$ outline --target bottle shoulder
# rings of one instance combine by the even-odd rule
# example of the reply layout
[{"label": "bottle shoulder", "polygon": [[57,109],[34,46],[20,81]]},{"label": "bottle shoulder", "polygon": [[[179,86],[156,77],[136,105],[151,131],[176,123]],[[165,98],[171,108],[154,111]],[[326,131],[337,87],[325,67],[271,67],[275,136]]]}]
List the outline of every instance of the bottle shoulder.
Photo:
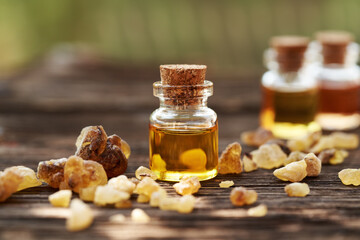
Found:
[{"label": "bottle shoulder", "polygon": [[282,90],[287,91],[301,91],[317,87],[316,75],[308,69],[297,72],[285,73],[280,73],[276,71],[271,70],[264,73],[261,80],[261,85],[265,87],[270,88],[276,89],[280,91]]},{"label": "bottle shoulder", "polygon": [[329,67],[324,66],[320,66],[318,69],[317,74],[317,79],[321,81],[321,80],[332,81],[337,81],[341,82],[345,81],[357,83],[360,83],[360,67],[356,65],[351,65],[353,66],[343,67],[336,67],[327,66]]},{"label": "bottle shoulder", "polygon": [[215,111],[207,107],[196,109],[177,110],[169,108],[164,108],[160,107],[152,112],[150,116],[150,124],[155,125],[160,127],[183,128],[206,128],[215,126],[217,122],[217,115]]}]

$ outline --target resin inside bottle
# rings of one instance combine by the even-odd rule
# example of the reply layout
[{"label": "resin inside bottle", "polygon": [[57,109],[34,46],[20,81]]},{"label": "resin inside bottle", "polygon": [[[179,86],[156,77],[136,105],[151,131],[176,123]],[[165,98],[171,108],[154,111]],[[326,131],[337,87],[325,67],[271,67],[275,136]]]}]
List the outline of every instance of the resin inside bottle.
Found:
[{"label": "resin inside bottle", "polygon": [[303,65],[308,42],[307,38],[295,36],[282,36],[278,37],[274,37],[271,41],[272,48],[265,52],[265,61],[269,71],[264,74],[261,81],[262,97],[262,106],[260,114],[260,123],[262,127],[272,131],[276,137],[286,139],[298,138],[312,132],[321,130],[319,124],[315,122],[315,118],[317,110],[318,94],[318,90],[316,81],[314,77]]},{"label": "resin inside bottle", "polygon": [[158,97],[160,101],[160,107],[153,112],[150,117],[149,134],[149,151],[150,155],[149,164],[151,169],[157,176],[159,180],[172,181],[178,181],[185,176],[196,176],[201,180],[206,180],[217,176],[218,154],[218,134],[217,115],[213,110],[207,107],[207,98],[213,94],[213,86],[212,82],[205,80],[206,65],[160,65],[161,81],[154,83],[154,95]]},{"label": "resin inside bottle", "polygon": [[150,166],[152,171],[161,179],[179,181],[184,175],[197,176],[201,180],[212,178],[217,175],[218,155],[218,129],[217,124],[211,128],[187,129],[163,129],[150,125]]}]

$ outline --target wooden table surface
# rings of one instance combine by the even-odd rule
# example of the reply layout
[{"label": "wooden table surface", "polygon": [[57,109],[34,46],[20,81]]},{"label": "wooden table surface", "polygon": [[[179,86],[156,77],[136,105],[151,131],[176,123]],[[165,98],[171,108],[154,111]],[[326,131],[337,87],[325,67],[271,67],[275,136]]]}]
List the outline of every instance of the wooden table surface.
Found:
[{"label": "wooden table surface", "polygon": [[[89,229],[76,233],[66,232],[64,218],[68,213],[66,209],[52,208],[48,201],[48,195],[57,191],[44,185],[39,187],[24,190],[15,194],[5,202],[0,204],[0,239],[87,239],[91,238],[112,239],[223,239],[227,238],[252,239],[360,239],[360,187],[343,186],[336,174],[343,168],[360,168],[360,150],[354,150],[344,164],[336,166],[324,166],[321,175],[316,178],[307,178],[303,181],[309,184],[312,193],[305,198],[288,198],[283,189],[286,183],[275,178],[270,170],[260,170],[239,175],[224,175],[202,183],[202,187],[196,195],[198,201],[192,214],[183,214],[151,208],[148,204],[140,204],[133,200],[133,207],[142,207],[151,217],[151,222],[147,224],[135,224],[130,221],[123,224],[114,224],[109,222],[108,217],[119,212],[130,217],[131,209],[100,208],[90,204],[96,212],[95,221]],[[0,149],[0,169],[15,165],[25,165],[35,170],[39,161],[69,156],[75,152],[75,139],[84,126],[101,124],[109,134],[118,134],[130,144],[132,151],[126,176],[133,176],[137,167],[141,165],[148,166],[148,118],[152,111],[158,107],[158,99],[152,96],[152,83],[159,80],[158,67],[133,68],[116,67],[99,61],[85,60],[62,64],[51,60],[40,62],[24,72],[0,82],[0,126],[2,127]],[[209,99],[209,105],[218,113],[219,125],[219,148],[221,152],[230,142],[238,141],[242,131],[256,128],[260,101],[258,85],[260,75],[234,77],[210,73],[207,78],[215,83],[215,95]],[[256,190],[259,196],[257,204],[264,203],[269,207],[268,215],[261,218],[245,217],[245,210],[249,207],[233,207],[229,199],[230,189],[219,188],[218,183],[223,180],[233,180],[236,186],[243,186]],[[160,182],[171,194],[175,195],[170,183]],[[243,148],[247,151],[252,149],[248,147]]]}]

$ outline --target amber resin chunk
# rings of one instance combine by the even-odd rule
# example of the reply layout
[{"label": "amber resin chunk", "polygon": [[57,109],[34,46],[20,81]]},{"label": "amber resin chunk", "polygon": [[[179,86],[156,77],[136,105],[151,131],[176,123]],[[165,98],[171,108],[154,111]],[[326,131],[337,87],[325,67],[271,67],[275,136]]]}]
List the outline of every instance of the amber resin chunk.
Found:
[{"label": "amber resin chunk", "polygon": [[219,187],[222,188],[228,188],[234,185],[234,182],[232,181],[222,181],[221,183],[220,181]]},{"label": "amber resin chunk", "polygon": [[344,185],[350,185],[359,186],[360,184],[360,169],[342,169],[338,174],[338,176]]},{"label": "amber resin chunk", "polygon": [[246,145],[258,147],[264,144],[270,140],[275,138],[272,132],[261,127],[260,127],[254,131],[248,131],[244,132],[241,134],[241,138],[242,142],[246,144]]},{"label": "amber resin chunk", "polygon": [[252,155],[248,153],[245,153],[243,159],[242,159],[244,171],[246,172],[250,172],[255,170],[259,168],[258,167],[256,163],[252,160]]},{"label": "amber resin chunk", "polygon": [[287,158],[287,156],[282,150],[278,144],[264,144],[257,150],[251,152],[252,158],[252,159],[260,168],[271,169],[276,168],[283,165]]},{"label": "amber resin chunk", "polygon": [[298,182],[304,179],[307,175],[307,165],[304,159],[300,161],[294,162],[287,165],[281,168],[275,170],[273,173],[276,177],[283,181]]},{"label": "amber resin chunk", "polygon": [[287,145],[290,149],[292,151],[298,151],[302,152],[304,151],[308,151],[310,147],[314,145],[317,141],[318,142],[322,135],[322,133],[318,131],[318,132],[309,133],[309,134],[297,139],[288,140]]},{"label": "amber resin chunk", "polygon": [[265,204],[261,204],[257,206],[252,208],[248,209],[247,214],[248,216],[253,217],[261,217],[266,216],[266,215],[268,211],[268,209],[266,205]]},{"label": "amber resin chunk", "polygon": [[102,126],[88,126],[81,131],[80,135],[77,139],[76,144],[77,150],[75,155],[82,157],[83,159],[96,161],[101,164],[104,168],[107,174],[108,178],[116,177],[116,176],[120,175],[126,171],[128,162],[127,158],[125,154],[130,155],[130,150],[129,145],[125,142],[117,135],[112,135],[108,137],[105,131]]},{"label": "amber resin chunk", "polygon": [[55,159],[47,161],[43,161],[39,162],[37,172],[37,177],[41,180],[46,183],[53,188],[59,188],[60,184],[60,183],[64,181],[64,167],[67,161],[67,158],[62,158],[60,159]]},{"label": "amber resin chunk", "polygon": [[354,149],[358,147],[359,145],[359,138],[357,134],[346,133],[342,132],[335,132],[331,134],[326,136],[322,136],[318,142],[310,149],[310,152],[319,153],[324,150],[329,149],[335,148],[338,149]]},{"label": "amber resin chunk", "polygon": [[16,192],[21,183],[23,179],[23,177],[16,172],[13,168],[8,168],[1,172],[0,173],[0,202],[4,201],[8,198],[14,193]]},{"label": "amber resin chunk", "polygon": [[150,222],[150,217],[141,209],[138,208],[134,209],[131,213],[131,218],[134,223],[146,223]]},{"label": "amber resin chunk", "polygon": [[143,194],[149,197],[151,197],[152,193],[157,191],[161,188],[160,185],[151,178],[150,177],[146,177],[138,183],[134,191],[134,193],[141,194]]},{"label": "amber resin chunk", "polygon": [[230,195],[230,199],[233,205],[236,206],[250,205],[257,201],[257,194],[255,190],[249,190],[243,187],[237,187],[232,190]]},{"label": "amber resin chunk", "polygon": [[174,184],[173,186],[177,193],[181,195],[185,195],[197,193],[201,186],[201,185],[197,177],[192,177],[186,176],[182,178],[179,183]]},{"label": "amber resin chunk", "polygon": [[70,208],[70,214],[66,222],[66,227],[68,231],[80,231],[85,229],[89,227],[92,223],[94,218],[94,214],[90,207],[83,202],[79,199],[75,199],[71,201]]},{"label": "amber resin chunk", "polygon": [[52,194],[48,197],[50,203],[55,207],[67,207],[69,206],[72,194],[72,191],[70,190],[61,190]]},{"label": "amber resin chunk", "polygon": [[320,172],[321,172],[322,164],[320,159],[316,157],[316,155],[312,153],[308,153],[304,158],[305,161],[307,166],[306,168],[307,174],[307,176],[319,176]]},{"label": "amber resin chunk", "polygon": [[153,180],[157,180],[157,177],[155,173],[149,169],[145,167],[141,166],[135,171],[135,175],[137,179],[141,180],[145,177],[149,177],[153,179]]},{"label": "amber resin chunk", "polygon": [[346,157],[348,157],[349,153],[348,152],[344,150],[340,150],[336,149],[332,148],[334,149],[328,149],[321,151],[318,157],[322,162],[322,164],[328,164],[335,165],[343,163]]},{"label": "amber resin chunk", "polygon": [[107,178],[106,174],[102,165],[94,161],[88,160],[84,160],[81,158],[76,156],[72,156],[67,159],[63,159],[40,162],[38,168],[38,177],[42,180],[47,183],[54,188],[66,189],[70,189],[75,192],[79,193],[81,188],[87,188],[92,186],[105,185],[107,182]]},{"label": "amber resin chunk", "polygon": [[233,143],[228,145],[227,147],[222,153],[219,159],[218,170],[219,174],[231,174],[233,173],[238,174],[242,172],[242,165],[240,155],[241,157],[241,152],[242,148],[240,144],[236,142]]},{"label": "amber resin chunk", "polygon": [[285,166],[290,163],[302,160],[305,158],[306,155],[307,154],[299,151],[293,151],[295,152],[291,152],[287,158],[284,163],[284,167]]},{"label": "amber resin chunk", "polygon": [[293,183],[286,185],[284,189],[288,196],[293,197],[303,197],[307,196],[310,192],[310,190],[308,184],[304,183],[300,183],[296,182],[297,183]]},{"label": "amber resin chunk", "polygon": [[20,184],[17,189],[17,191],[21,191],[21,190],[33,187],[39,186],[43,183],[36,177],[36,173],[31,169],[27,167],[23,166],[16,166],[8,168],[10,169],[23,178]]}]

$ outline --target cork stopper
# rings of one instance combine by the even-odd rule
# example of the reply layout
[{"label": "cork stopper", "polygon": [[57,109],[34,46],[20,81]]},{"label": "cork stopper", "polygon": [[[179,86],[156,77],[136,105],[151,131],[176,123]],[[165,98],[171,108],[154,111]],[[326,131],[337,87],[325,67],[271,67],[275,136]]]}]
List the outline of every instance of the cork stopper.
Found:
[{"label": "cork stopper", "polygon": [[354,39],[354,37],[351,33],[344,31],[324,31],[316,33],[316,37],[317,40],[322,46],[323,64],[344,64],[345,62],[347,47]]},{"label": "cork stopper", "polygon": [[165,104],[172,105],[181,106],[185,107],[191,105],[198,105],[203,101],[202,98],[206,96],[210,96],[212,93],[212,83],[205,80],[207,65],[176,64],[172,65],[161,65],[160,70],[161,82],[154,83],[154,92],[155,96],[159,96],[165,98]]},{"label": "cork stopper", "polygon": [[282,72],[293,72],[297,71],[302,67],[304,60],[304,54],[306,50],[310,40],[306,37],[296,36],[278,36],[271,38],[270,43],[271,47],[275,50],[277,55],[276,59],[279,64],[279,70]]},{"label": "cork stopper", "polygon": [[204,83],[207,67],[206,65],[199,65],[179,64],[176,64],[172,65],[160,65],[160,73],[162,84],[167,85],[195,85],[202,84]]}]

